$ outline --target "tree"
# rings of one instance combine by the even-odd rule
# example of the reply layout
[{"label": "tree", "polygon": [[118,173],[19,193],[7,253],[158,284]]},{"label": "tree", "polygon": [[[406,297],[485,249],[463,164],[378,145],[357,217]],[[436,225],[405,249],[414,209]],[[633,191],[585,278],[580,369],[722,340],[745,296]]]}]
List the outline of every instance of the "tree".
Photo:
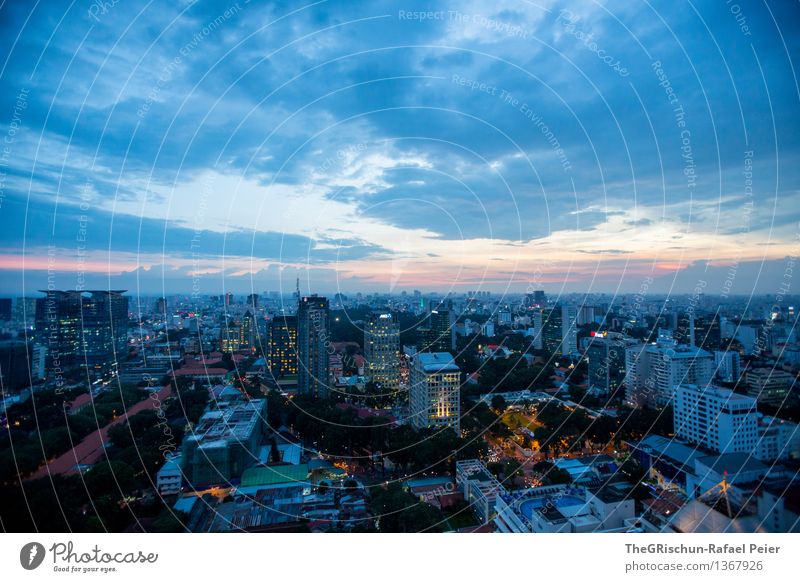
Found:
[{"label": "tree", "polygon": [[502,413],[506,408],[506,403],[505,399],[502,395],[498,394],[492,397],[491,403],[491,407],[498,413]]}]

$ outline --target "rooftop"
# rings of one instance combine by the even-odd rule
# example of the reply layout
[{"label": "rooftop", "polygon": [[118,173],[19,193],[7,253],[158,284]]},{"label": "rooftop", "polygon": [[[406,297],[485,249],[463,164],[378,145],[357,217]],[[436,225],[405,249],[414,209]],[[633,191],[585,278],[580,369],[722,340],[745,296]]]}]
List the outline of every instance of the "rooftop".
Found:
[{"label": "rooftop", "polygon": [[456,372],[460,370],[456,364],[452,355],[446,352],[436,352],[432,353],[420,353],[415,356],[423,370],[428,373],[443,372],[451,371]]}]

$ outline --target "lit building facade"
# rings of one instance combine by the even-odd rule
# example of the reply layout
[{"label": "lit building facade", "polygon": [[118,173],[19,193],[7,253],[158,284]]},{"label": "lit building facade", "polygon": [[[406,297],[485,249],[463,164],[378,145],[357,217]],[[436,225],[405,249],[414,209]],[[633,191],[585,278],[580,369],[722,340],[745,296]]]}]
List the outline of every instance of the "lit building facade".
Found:
[{"label": "lit building facade", "polygon": [[379,384],[383,392],[393,392],[399,389],[400,379],[400,335],[399,326],[390,313],[375,313],[370,316],[365,324],[364,335],[364,350],[366,362],[366,373],[374,383]]},{"label": "lit building facade", "polygon": [[277,316],[269,323],[268,332],[268,359],[271,372],[274,376],[297,375],[297,361],[298,357],[297,348],[297,316]]},{"label": "lit building facade", "polygon": [[409,397],[410,403],[410,424],[417,429],[428,428],[444,428],[449,427],[460,433],[460,371],[451,354],[444,352],[419,353],[414,356],[411,373]]}]

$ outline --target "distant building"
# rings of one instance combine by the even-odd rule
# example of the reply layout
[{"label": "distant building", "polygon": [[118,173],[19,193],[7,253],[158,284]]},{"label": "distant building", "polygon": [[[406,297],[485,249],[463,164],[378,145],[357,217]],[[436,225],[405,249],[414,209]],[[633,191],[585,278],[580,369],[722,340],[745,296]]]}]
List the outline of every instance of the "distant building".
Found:
[{"label": "distant building", "polygon": [[12,318],[12,298],[0,298],[0,321],[10,321]]},{"label": "distant building", "polygon": [[269,368],[274,376],[297,375],[297,360],[298,356],[297,345],[297,316],[277,316],[269,322],[268,333],[268,356]]},{"label": "distant building", "polygon": [[0,388],[10,393],[14,393],[30,385],[30,378],[29,373],[31,370],[28,363],[28,345],[24,341],[12,340],[0,341]]},{"label": "distant building", "polygon": [[224,325],[220,328],[219,345],[220,351],[224,353],[232,353],[241,349],[244,337],[244,331],[242,327],[233,323]]},{"label": "distant building", "polygon": [[614,394],[623,384],[626,370],[626,348],[637,342],[620,333],[612,332],[593,332],[586,354],[588,361],[588,385],[590,392],[602,395]]},{"label": "distant building", "polygon": [[384,392],[393,392],[399,390],[400,378],[400,331],[398,325],[390,313],[374,313],[366,321],[364,332],[364,351],[366,362],[365,374],[371,377],[372,382],[379,384]]},{"label": "distant building", "polygon": [[796,382],[796,377],[788,372],[770,367],[763,368],[750,368],[746,374],[746,382],[748,394],[763,403],[778,406],[782,405],[793,388]]},{"label": "distant building", "polygon": [[316,296],[309,296],[300,298],[297,317],[298,321],[298,393],[318,397],[327,397],[329,392],[329,357],[330,353],[329,310],[328,298]]},{"label": "distant building", "polygon": [[449,352],[455,350],[456,344],[455,324],[456,320],[454,310],[439,308],[431,311],[429,315],[429,327],[420,329],[421,335],[425,336],[420,349],[430,352]]},{"label": "distant building", "polygon": [[661,332],[657,343],[626,348],[626,375],[625,379],[626,399],[633,406],[666,406],[671,404],[676,387],[682,383],[701,385],[706,385],[712,380],[715,368],[713,355],[703,349],[678,343],[673,339],[671,334]]},{"label": "distant building", "polygon": [[729,383],[735,383],[739,381],[741,374],[741,360],[738,352],[730,350],[724,351],[715,351],[714,353],[716,372],[716,376],[719,381]]},{"label": "distant building", "polygon": [[577,353],[577,330],[576,325],[577,311],[574,305],[559,304],[553,307],[534,314],[535,327],[541,338],[542,348],[553,354],[560,355],[568,355]]},{"label": "distant building", "polygon": [[64,368],[84,364],[91,368],[103,368],[113,364],[127,356],[126,350],[128,326],[128,298],[123,295],[124,291],[89,290],[85,291],[43,291],[47,296],[36,300],[35,331],[37,342],[47,348],[48,360],[53,368]]},{"label": "distant building", "polygon": [[417,429],[452,427],[458,434],[460,430],[460,370],[452,356],[446,352],[419,353],[414,356],[410,381],[410,424]]}]

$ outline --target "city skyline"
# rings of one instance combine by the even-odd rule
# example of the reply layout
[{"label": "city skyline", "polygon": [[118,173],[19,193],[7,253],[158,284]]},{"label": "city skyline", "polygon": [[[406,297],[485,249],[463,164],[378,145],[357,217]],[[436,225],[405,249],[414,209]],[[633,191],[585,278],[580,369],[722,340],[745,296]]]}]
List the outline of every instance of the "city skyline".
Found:
[{"label": "city skyline", "polygon": [[[798,248],[797,98],[800,93],[790,62],[798,41],[775,26],[794,17],[794,7],[780,5],[739,17],[726,5],[663,9],[657,22],[648,6],[501,2],[489,9],[477,3],[420,4],[400,9],[390,2],[293,7],[219,2],[187,4],[139,14],[132,3],[67,13],[55,24],[40,10],[6,6],[4,26],[25,34],[3,36],[4,62],[2,187],[4,228],[0,236],[0,292],[19,295],[57,280],[56,287],[122,287],[143,292],[248,291],[272,287],[290,290],[299,275],[306,289],[391,291],[424,287],[441,291],[477,288],[520,293],[532,284],[547,291],[630,292],[652,277],[651,291],[691,292],[699,278],[720,291],[735,268],[732,294],[773,293]],[[170,23],[157,38],[146,33],[154,21]]]}]

